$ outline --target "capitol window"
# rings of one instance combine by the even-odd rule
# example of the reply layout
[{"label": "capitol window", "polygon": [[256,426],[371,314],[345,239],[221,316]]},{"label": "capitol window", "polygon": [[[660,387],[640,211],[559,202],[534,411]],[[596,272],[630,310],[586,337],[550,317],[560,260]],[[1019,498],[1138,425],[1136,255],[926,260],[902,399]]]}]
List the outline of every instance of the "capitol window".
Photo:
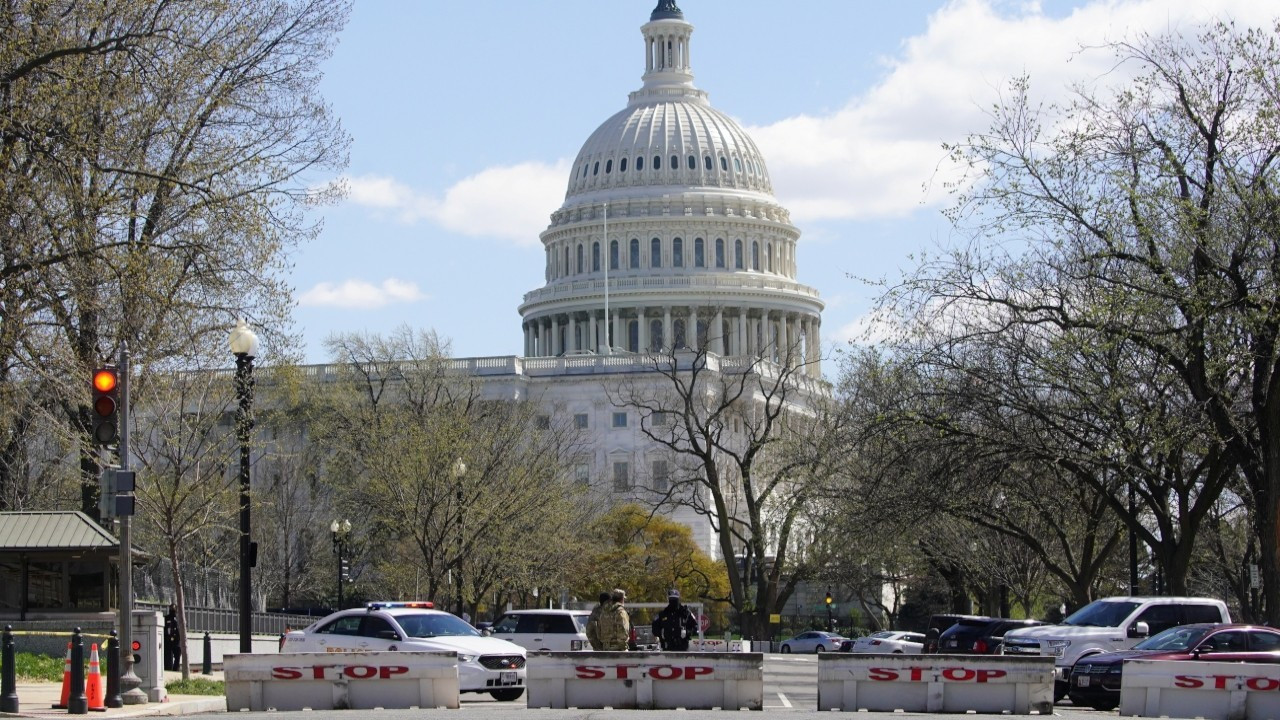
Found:
[{"label": "capitol window", "polygon": [[627,168],[627,158],[620,159],[619,168],[620,172],[625,173]]},{"label": "capitol window", "polygon": [[669,478],[668,463],[664,460],[656,460],[652,462],[652,470],[651,470],[653,485],[653,489],[660,492],[665,492],[668,486]]},{"label": "capitol window", "polygon": [[618,241],[610,241],[610,250],[609,269],[614,270],[619,269],[619,248]]},{"label": "capitol window", "polygon": [[605,171],[607,175],[611,173],[612,165],[612,160],[610,159],[606,161]]},{"label": "capitol window", "polygon": [[576,429],[587,429],[589,426],[589,416],[585,413],[579,413],[574,415],[574,421]]},{"label": "capitol window", "polygon": [[599,163],[597,160],[594,164],[593,172],[593,176],[598,175],[599,169]]},{"label": "capitol window", "polygon": [[758,241],[753,241],[752,246],[752,269],[756,271],[760,271],[760,263],[759,246]]},{"label": "capitol window", "polygon": [[661,169],[661,160],[660,156],[655,155],[653,159],[653,170],[657,171]]},{"label": "capitol window", "polygon": [[635,168],[637,172],[643,171],[644,167],[644,160],[643,156],[638,156],[636,159]]},{"label": "capitol window", "polygon": [[673,267],[683,267],[683,256],[682,239],[677,237],[673,239]]},{"label": "capitol window", "polygon": [[592,242],[592,272],[600,272],[600,246],[599,242]]},{"label": "capitol window", "polygon": [[715,245],[715,266],[718,268],[725,268],[725,248],[723,239],[717,238]]},{"label": "capitol window", "polygon": [[613,463],[614,489],[620,491],[624,491],[630,489],[629,468],[629,463],[624,461],[617,461]]},{"label": "capitol window", "polygon": [[640,248],[638,239],[634,238],[630,241],[629,256],[629,267],[632,269],[639,269],[640,265]]},{"label": "capitol window", "polygon": [[705,263],[704,240],[701,238],[696,238],[694,248],[694,267],[705,267]]},{"label": "capitol window", "polygon": [[696,157],[690,154],[687,158],[687,165],[689,170],[696,170]]},{"label": "capitol window", "polygon": [[612,426],[615,428],[623,428],[627,427],[627,412],[614,412],[612,416]]},{"label": "capitol window", "polygon": [[584,249],[582,243],[577,243],[576,260],[576,270],[577,274],[582,274],[584,270]]},{"label": "capitol window", "polygon": [[727,158],[721,155],[720,160],[721,170],[728,173],[728,165]]},{"label": "capitol window", "polygon": [[651,267],[656,268],[662,267],[661,256],[661,243],[660,239],[655,237],[651,241]]},{"label": "capitol window", "polygon": [[673,171],[679,168],[678,156],[672,155],[670,159],[670,166]]},{"label": "capitol window", "polygon": [[733,161],[734,163],[735,172],[742,172],[742,167],[739,158],[735,157]]},{"label": "capitol window", "polygon": [[743,244],[741,239],[735,240],[734,251],[734,267],[737,269],[743,269]]},{"label": "capitol window", "polygon": [[707,155],[708,156],[704,156],[704,169],[707,171],[711,171],[713,168],[713,164],[711,156]]}]

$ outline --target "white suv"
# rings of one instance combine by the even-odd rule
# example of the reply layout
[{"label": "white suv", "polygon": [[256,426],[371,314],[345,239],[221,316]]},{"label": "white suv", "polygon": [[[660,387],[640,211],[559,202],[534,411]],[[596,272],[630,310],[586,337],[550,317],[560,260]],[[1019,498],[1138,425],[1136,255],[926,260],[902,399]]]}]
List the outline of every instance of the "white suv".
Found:
[{"label": "white suv", "polygon": [[1184,597],[1110,597],[1092,602],[1066,618],[1061,624],[1023,628],[1008,631],[1004,637],[1002,655],[1051,655],[1055,657],[1055,701],[1066,695],[1071,669],[1079,659],[1100,653],[1128,649],[1144,638],[1171,627],[1193,623],[1229,623],[1231,619],[1225,603],[1215,599]]},{"label": "white suv", "polygon": [[585,626],[591,612],[584,610],[547,609],[509,610],[488,630],[492,635],[519,645],[529,651],[552,651],[557,652],[587,650],[592,649],[585,633]]}]

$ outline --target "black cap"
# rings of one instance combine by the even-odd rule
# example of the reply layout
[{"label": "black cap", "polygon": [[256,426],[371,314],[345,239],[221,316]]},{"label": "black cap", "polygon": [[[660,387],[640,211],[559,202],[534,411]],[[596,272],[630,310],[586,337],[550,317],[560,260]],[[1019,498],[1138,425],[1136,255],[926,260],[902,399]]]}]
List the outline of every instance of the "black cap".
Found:
[{"label": "black cap", "polygon": [[659,0],[657,7],[651,14],[650,21],[654,21],[664,19],[676,19],[683,20],[683,13],[677,6],[674,0]]}]

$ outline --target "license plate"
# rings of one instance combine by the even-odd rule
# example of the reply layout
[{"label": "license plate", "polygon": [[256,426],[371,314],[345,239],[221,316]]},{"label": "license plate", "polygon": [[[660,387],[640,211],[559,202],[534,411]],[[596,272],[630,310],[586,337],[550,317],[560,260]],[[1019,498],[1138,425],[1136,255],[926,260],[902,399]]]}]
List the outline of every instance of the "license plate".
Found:
[{"label": "license plate", "polygon": [[518,673],[513,671],[503,671],[501,674],[500,682],[505,685],[512,685],[518,683]]},{"label": "license plate", "polygon": [[1090,677],[1086,675],[1078,675],[1076,678],[1076,685],[1079,687],[1088,687],[1090,684]]}]

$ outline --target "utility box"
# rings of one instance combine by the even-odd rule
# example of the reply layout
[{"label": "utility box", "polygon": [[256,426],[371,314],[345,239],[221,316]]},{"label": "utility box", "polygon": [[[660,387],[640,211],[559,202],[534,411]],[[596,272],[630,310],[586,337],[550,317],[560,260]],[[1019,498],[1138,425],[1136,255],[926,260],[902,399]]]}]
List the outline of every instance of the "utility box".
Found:
[{"label": "utility box", "polygon": [[166,697],[163,657],[163,615],[158,611],[135,610],[132,617],[131,634],[131,641],[137,649],[130,649],[135,659],[133,669],[135,674],[141,681],[139,688],[146,693],[149,702],[164,702]]}]

